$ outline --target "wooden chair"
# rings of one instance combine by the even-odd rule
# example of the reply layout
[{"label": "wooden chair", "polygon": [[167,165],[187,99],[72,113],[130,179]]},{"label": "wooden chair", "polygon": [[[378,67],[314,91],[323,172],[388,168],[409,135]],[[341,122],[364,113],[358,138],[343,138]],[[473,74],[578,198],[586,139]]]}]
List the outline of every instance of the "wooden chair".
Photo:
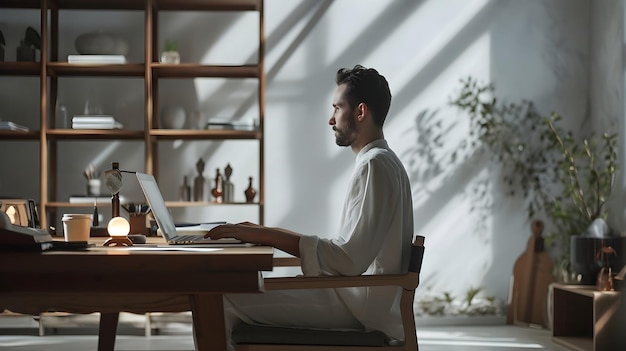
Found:
[{"label": "wooden chair", "polygon": [[316,330],[296,328],[287,328],[272,326],[261,326],[242,324],[235,327],[233,331],[233,339],[236,344],[235,351],[324,351],[328,350],[353,351],[373,350],[388,351],[415,351],[419,349],[417,339],[413,304],[415,291],[419,284],[419,277],[424,251],[424,236],[416,236],[411,253],[409,272],[405,274],[389,275],[331,276],[275,278],[268,278],[264,280],[266,290],[306,289],[356,287],[383,286],[397,286],[402,288],[401,303],[401,314],[405,338],[404,343],[391,340],[382,332]]}]

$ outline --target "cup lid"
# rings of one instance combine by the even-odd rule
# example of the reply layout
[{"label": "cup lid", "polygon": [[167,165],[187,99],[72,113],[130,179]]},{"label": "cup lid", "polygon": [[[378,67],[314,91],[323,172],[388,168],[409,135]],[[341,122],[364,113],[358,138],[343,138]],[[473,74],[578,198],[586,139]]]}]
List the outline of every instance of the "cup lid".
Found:
[{"label": "cup lid", "polygon": [[91,218],[92,215],[90,214],[64,214],[62,218],[65,219],[70,219],[74,218],[78,219],[87,218]]}]

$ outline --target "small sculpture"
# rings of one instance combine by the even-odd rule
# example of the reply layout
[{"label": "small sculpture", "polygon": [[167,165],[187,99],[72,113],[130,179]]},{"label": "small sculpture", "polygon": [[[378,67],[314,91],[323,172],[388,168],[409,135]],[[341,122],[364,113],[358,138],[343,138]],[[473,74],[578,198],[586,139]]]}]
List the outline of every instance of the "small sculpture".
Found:
[{"label": "small sculpture", "polygon": [[224,171],[225,177],[225,178],[222,185],[223,197],[223,202],[227,203],[231,203],[234,202],[234,185],[230,180],[230,178],[232,174],[232,167],[228,163]]},{"label": "small sculpture", "polygon": [[223,195],[222,186],[222,176],[221,176],[219,168],[217,168],[216,171],[215,182],[215,186],[212,190],[212,194],[214,198],[214,202],[217,203],[221,203],[222,201],[222,193]]},{"label": "small sculpture", "polygon": [[253,202],[254,198],[256,195],[256,191],[252,186],[252,177],[249,177],[249,183],[248,187],[244,192],[244,193],[246,197],[246,201],[249,203]]},{"label": "small sculpture", "polygon": [[612,270],[610,263],[610,259],[609,255],[616,256],[616,251],[610,246],[602,246],[600,250],[597,252],[596,257],[602,265],[597,277],[596,286],[597,291],[615,291]]},{"label": "small sculpture", "polygon": [[202,174],[204,170],[205,164],[201,157],[196,164],[196,167],[199,174],[195,177],[194,182],[194,201],[204,201],[204,186],[205,180]]},{"label": "small sculpture", "polygon": [[186,174],[184,177],[183,183],[180,187],[179,192],[179,201],[190,201],[190,196],[191,190],[189,185],[188,184],[188,180]]}]

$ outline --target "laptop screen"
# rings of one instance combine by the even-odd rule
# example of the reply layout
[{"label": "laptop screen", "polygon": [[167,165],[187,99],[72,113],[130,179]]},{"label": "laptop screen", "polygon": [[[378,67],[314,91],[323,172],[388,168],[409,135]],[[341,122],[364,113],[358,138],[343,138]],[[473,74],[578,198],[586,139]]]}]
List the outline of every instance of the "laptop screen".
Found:
[{"label": "laptop screen", "polygon": [[166,205],[159,188],[153,175],[137,172],[136,175],[148,203],[159,228],[166,240],[170,240],[176,236],[176,229],[174,221]]}]

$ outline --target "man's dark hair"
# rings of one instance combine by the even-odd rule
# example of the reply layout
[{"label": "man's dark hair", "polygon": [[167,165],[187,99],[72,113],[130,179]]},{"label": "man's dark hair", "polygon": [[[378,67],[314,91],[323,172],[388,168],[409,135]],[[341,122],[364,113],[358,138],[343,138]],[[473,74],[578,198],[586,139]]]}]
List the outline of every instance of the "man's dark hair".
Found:
[{"label": "man's dark hair", "polygon": [[365,103],[371,112],[376,125],[382,127],[390,107],[391,99],[391,94],[387,80],[373,68],[366,68],[360,65],[356,65],[353,69],[343,68],[339,69],[336,75],[336,81],[337,85],[346,84],[346,88],[345,93],[347,101],[352,109],[360,103]]}]

